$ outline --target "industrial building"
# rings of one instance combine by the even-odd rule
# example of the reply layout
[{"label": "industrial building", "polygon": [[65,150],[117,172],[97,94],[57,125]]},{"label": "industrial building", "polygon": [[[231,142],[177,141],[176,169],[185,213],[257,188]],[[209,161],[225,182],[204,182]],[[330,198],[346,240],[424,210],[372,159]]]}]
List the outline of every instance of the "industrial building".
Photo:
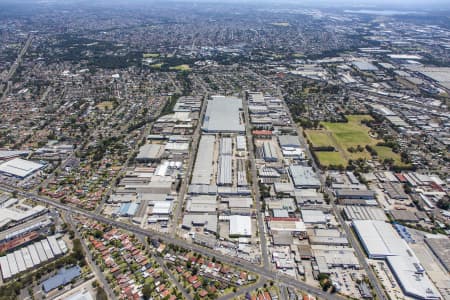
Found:
[{"label": "industrial building", "polygon": [[135,203],[123,203],[118,209],[116,213],[114,213],[118,216],[123,217],[133,217],[136,213],[139,206],[139,204]]},{"label": "industrial building", "polygon": [[14,159],[4,162],[0,165],[0,174],[4,174],[8,176],[16,177],[20,179],[23,179],[28,177],[45,167],[43,164],[30,161],[19,158],[14,158]]},{"label": "industrial building", "polygon": [[213,174],[214,147],[216,137],[212,135],[202,135],[199,143],[197,155],[194,168],[192,173],[192,177],[191,184],[196,184],[209,185],[211,182],[211,178]]},{"label": "industrial building", "polygon": [[159,144],[146,144],[139,149],[139,153],[136,157],[136,161],[144,163],[147,162],[152,162],[159,161],[161,158],[164,151],[164,146]]},{"label": "industrial building", "polygon": [[215,234],[217,233],[218,221],[218,219],[217,214],[193,214],[189,213],[184,215],[182,224],[182,228],[187,229],[185,230],[190,230],[194,227],[195,228],[203,227],[204,231],[209,232]]},{"label": "industrial building", "polygon": [[217,198],[216,196],[204,195],[199,195],[197,196],[193,196],[189,199],[187,201],[186,207],[186,211],[192,213],[213,213],[215,214],[217,210]]},{"label": "industrial building", "polygon": [[374,220],[387,221],[387,218],[385,213],[383,209],[377,207],[355,206],[348,205],[343,208],[344,216],[345,216],[347,220]]},{"label": "industrial building", "polygon": [[236,150],[239,151],[245,151],[247,150],[246,143],[246,137],[242,135],[238,135],[237,137],[236,135]]},{"label": "industrial building", "polygon": [[212,96],[212,99],[207,101],[207,107],[203,123],[202,130],[208,133],[245,133],[245,127],[241,119],[240,113],[242,109],[242,100],[238,98],[225,96]]},{"label": "industrial building", "polygon": [[251,217],[249,216],[235,215],[231,215],[229,218],[229,236],[232,237],[251,237],[252,235]]},{"label": "industrial building", "polygon": [[403,291],[405,295],[419,299],[440,299],[440,296],[431,280],[429,279],[419,261],[412,250],[408,245],[398,234],[390,224],[382,221],[358,220],[354,220],[352,224],[369,258],[376,259],[385,259]]},{"label": "industrial building", "polygon": [[17,250],[4,256],[0,257],[0,265],[3,281],[10,279],[16,275],[62,255],[68,250],[63,240],[57,240],[56,236],[50,236],[45,239],[34,243],[26,247]]},{"label": "industrial building", "polygon": [[309,167],[298,165],[291,165],[289,168],[289,172],[291,176],[295,188],[307,188],[316,189],[320,188],[321,183],[317,175],[312,168],[313,167]]},{"label": "industrial building", "polygon": [[325,224],[330,221],[330,216],[324,213],[323,211],[319,210],[308,210],[302,209],[301,212],[302,218],[304,223],[307,224]]},{"label": "industrial building", "polygon": [[276,150],[274,146],[271,142],[263,142],[263,144],[261,148],[260,147],[261,157],[267,162],[274,162],[278,161],[278,156]]},{"label": "industrial building", "polygon": [[56,275],[46,280],[42,283],[42,287],[45,293],[47,293],[55,289],[65,285],[69,283],[73,280],[81,275],[81,268],[78,266],[74,266],[70,268],[64,268],[60,269]]},{"label": "industrial building", "polygon": [[432,251],[437,257],[441,263],[449,273],[450,271],[450,240],[447,238],[427,238],[426,237],[425,242]]}]

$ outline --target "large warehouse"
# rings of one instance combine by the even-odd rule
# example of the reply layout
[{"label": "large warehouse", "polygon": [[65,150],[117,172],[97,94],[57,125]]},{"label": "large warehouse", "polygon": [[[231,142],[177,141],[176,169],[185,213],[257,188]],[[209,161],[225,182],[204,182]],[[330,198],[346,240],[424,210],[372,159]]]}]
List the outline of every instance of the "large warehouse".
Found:
[{"label": "large warehouse", "polygon": [[398,234],[390,224],[382,221],[362,220],[354,220],[352,224],[369,258],[376,259],[385,259],[396,278],[405,295],[419,299],[440,299],[439,293],[437,292],[435,287],[426,274],[419,261],[412,250],[408,245]]},{"label": "large warehouse", "polygon": [[213,173],[214,148],[215,140],[215,136],[211,135],[202,135],[199,143],[197,155],[196,160],[192,174],[191,184],[197,184],[210,185]]},{"label": "large warehouse", "polygon": [[31,175],[45,167],[45,165],[38,163],[26,160],[19,158],[13,159],[0,164],[0,173],[1,173],[23,179]]},{"label": "large warehouse", "polygon": [[249,216],[233,215],[229,218],[230,225],[229,223],[229,236],[232,237],[250,237],[252,234],[251,217]]},{"label": "large warehouse", "polygon": [[206,112],[202,128],[203,132],[214,133],[245,133],[245,128],[241,120],[240,112],[242,108],[242,100],[238,98],[225,96],[212,96],[212,100],[208,100]]},{"label": "large warehouse", "polygon": [[295,187],[298,188],[313,188],[315,189],[320,188],[321,184],[317,175],[311,167],[309,167],[298,165],[291,165],[289,168],[289,172],[292,178]]}]

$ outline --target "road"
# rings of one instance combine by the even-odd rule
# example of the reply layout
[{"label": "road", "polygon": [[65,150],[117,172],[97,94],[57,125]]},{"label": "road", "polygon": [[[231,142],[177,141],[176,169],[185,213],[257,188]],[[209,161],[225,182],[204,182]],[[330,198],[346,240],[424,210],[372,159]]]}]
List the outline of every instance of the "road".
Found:
[{"label": "road", "polygon": [[256,206],[256,211],[258,230],[259,234],[261,251],[263,267],[268,270],[272,270],[271,269],[270,263],[268,255],[267,242],[266,238],[264,220],[262,215],[261,206],[261,198],[259,189],[257,172],[256,168],[254,147],[253,142],[251,131],[250,121],[248,109],[248,100],[246,96],[243,102],[243,107],[246,124],[246,133],[249,159],[251,168],[252,181],[252,185],[253,195],[255,200]]},{"label": "road", "polygon": [[23,56],[27,51],[28,49],[31,44],[33,36],[31,33],[21,50],[18,56],[13,64],[4,80],[7,84],[6,88],[3,92],[3,94],[0,100],[0,102],[2,102],[9,92],[10,84],[10,80],[14,75],[17,69],[22,61]]},{"label": "road", "polygon": [[[169,269],[164,262],[164,261],[161,257],[154,255],[156,256],[153,256],[156,261],[161,267],[182,294],[184,298],[185,299],[189,300],[193,300],[193,299],[190,294],[188,294],[186,290],[181,284],[175,277],[174,275]],[[144,244],[146,249],[148,253],[152,252],[146,240],[142,235],[137,235],[138,239]]]},{"label": "road", "polygon": [[[377,299],[387,300],[388,299],[385,294],[383,289],[372,270],[368,264],[366,259],[365,254],[360,245],[359,241],[357,240],[348,224],[344,220],[335,203],[334,195],[331,190],[326,187],[326,177],[321,173],[319,177],[321,184],[324,188],[324,192],[328,195],[333,212],[336,217],[344,230],[349,240],[350,244],[353,248],[360,264],[365,270],[370,282],[376,293]],[[285,108],[293,125],[296,128],[298,136],[302,145],[306,152],[307,156],[311,159],[312,165],[315,170],[320,173],[318,166],[313,158],[311,151],[308,145],[304,136],[303,131],[293,120],[292,116],[289,109],[284,101],[282,102]]]},{"label": "road", "polygon": [[[218,298],[218,300],[230,300],[235,299],[235,298],[240,296],[244,296],[248,293],[250,293],[260,288],[262,288],[267,281],[265,280],[259,280],[257,283],[241,288],[238,289],[236,293],[231,293],[229,294]],[[285,298],[280,298],[283,299]]]},{"label": "road", "polygon": [[233,257],[227,256],[215,251],[196,244],[192,244],[180,238],[175,238],[165,234],[151,230],[141,228],[135,225],[126,223],[105,217],[94,212],[89,211],[76,207],[69,206],[48,198],[36,194],[31,192],[27,192],[15,187],[7,187],[0,184],[0,190],[6,191],[11,193],[15,191],[19,195],[30,199],[56,208],[71,214],[76,214],[103,223],[132,232],[138,235],[143,235],[154,239],[158,239],[166,243],[175,245],[185,249],[199,253],[206,256],[213,257],[226,264],[252,272],[267,280],[272,280],[275,282],[279,282],[288,287],[294,288],[319,297],[322,299],[343,299],[341,296],[324,292],[320,289],[309,285],[290,276],[282,275],[247,261]]},{"label": "road", "polygon": [[206,109],[206,104],[208,96],[209,95],[205,94],[203,100],[199,117],[198,123],[194,133],[192,137],[191,148],[189,155],[189,159],[187,169],[186,167],[186,172],[183,177],[182,182],[178,194],[178,198],[176,206],[173,211],[172,219],[174,224],[171,228],[171,233],[172,237],[175,237],[177,230],[178,226],[181,222],[180,217],[181,216],[184,199],[194,165],[200,138],[202,122]]},{"label": "road", "polygon": [[105,291],[108,296],[108,299],[116,300],[117,298],[114,293],[110,287],[103,274],[99,267],[97,266],[93,260],[91,252],[88,248],[84,240],[80,235],[76,227],[75,223],[74,223],[70,214],[66,214],[66,218],[68,222],[74,231],[75,235],[76,238],[80,240],[82,247],[86,254],[86,259],[91,268],[94,272],[101,285]]}]

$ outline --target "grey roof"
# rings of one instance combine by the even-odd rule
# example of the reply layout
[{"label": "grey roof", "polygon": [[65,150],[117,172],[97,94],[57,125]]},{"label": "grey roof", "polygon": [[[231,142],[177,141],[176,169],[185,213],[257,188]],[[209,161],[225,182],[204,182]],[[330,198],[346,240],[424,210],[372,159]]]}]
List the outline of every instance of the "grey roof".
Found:
[{"label": "grey roof", "polygon": [[281,147],[291,147],[300,148],[301,146],[298,136],[292,135],[280,135],[282,136],[278,136],[279,143]]},{"label": "grey roof", "polygon": [[139,149],[139,152],[136,158],[138,160],[156,160],[161,158],[163,150],[163,146],[158,144],[146,144]]},{"label": "grey roof", "polygon": [[206,132],[244,132],[245,128],[243,124],[241,124],[240,111],[242,108],[242,100],[238,98],[233,97],[219,96],[213,96],[212,100],[208,100],[207,108],[203,123],[202,130]]},{"label": "grey roof", "polygon": [[372,64],[368,62],[362,61],[356,61],[352,64],[357,68],[362,71],[377,71],[378,69],[377,67]]},{"label": "grey roof", "polygon": [[54,289],[64,285],[70,282],[75,278],[81,275],[81,270],[79,266],[75,266],[67,269],[64,268],[59,270],[56,276],[51,277],[43,282],[42,286],[44,290],[46,293]]},{"label": "grey roof", "polygon": [[311,167],[309,167],[298,165],[292,165],[288,168],[290,173],[295,187],[320,187],[321,184],[319,179],[317,175],[313,170]]},{"label": "grey roof", "polygon": [[264,142],[263,145],[263,156],[264,160],[269,161],[275,161],[277,160],[277,156],[276,151],[272,143],[268,142]]},{"label": "grey roof", "polygon": [[205,185],[210,184],[212,173],[213,175],[213,162],[214,150],[215,136],[211,135],[202,135],[199,145],[196,159],[194,169],[192,173],[192,177],[191,184],[203,184]]},{"label": "grey roof", "polygon": [[222,137],[220,141],[220,155],[232,155],[232,139],[229,137]]},{"label": "grey roof", "polygon": [[217,179],[217,185],[231,185],[232,183],[232,157],[229,155],[221,155],[219,158],[218,172]]},{"label": "grey roof", "polygon": [[387,219],[383,209],[376,207],[354,206],[349,205],[351,206],[345,206],[344,209],[345,216],[346,216],[348,220],[377,220],[386,221]]},{"label": "grey roof", "polygon": [[421,299],[439,299],[435,286],[424,272],[423,268],[412,250],[409,246],[398,234],[394,229],[391,224],[381,221],[373,221],[359,220],[353,222],[353,226],[365,249],[368,254],[369,258],[380,258],[385,259],[406,295]]},{"label": "grey roof", "polygon": [[183,227],[189,229],[193,227],[194,226],[203,226],[205,230],[212,232],[217,232],[217,227],[218,223],[217,214],[185,214],[183,218],[183,224],[182,222]]}]

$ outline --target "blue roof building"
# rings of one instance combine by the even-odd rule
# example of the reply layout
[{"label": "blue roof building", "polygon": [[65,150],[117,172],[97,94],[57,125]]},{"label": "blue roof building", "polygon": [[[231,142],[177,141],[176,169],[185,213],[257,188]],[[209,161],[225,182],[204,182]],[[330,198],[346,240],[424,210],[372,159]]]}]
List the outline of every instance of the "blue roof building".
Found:
[{"label": "blue roof building", "polygon": [[61,286],[63,286],[70,282],[74,279],[81,275],[81,270],[79,266],[73,266],[75,267],[67,268],[61,268],[56,275],[46,280],[42,283],[42,287],[45,293],[47,293],[52,290]]},{"label": "blue roof building", "polygon": [[139,204],[135,203],[125,203],[121,205],[117,212],[117,215],[126,217],[126,216],[130,217],[135,215],[139,206]]}]

